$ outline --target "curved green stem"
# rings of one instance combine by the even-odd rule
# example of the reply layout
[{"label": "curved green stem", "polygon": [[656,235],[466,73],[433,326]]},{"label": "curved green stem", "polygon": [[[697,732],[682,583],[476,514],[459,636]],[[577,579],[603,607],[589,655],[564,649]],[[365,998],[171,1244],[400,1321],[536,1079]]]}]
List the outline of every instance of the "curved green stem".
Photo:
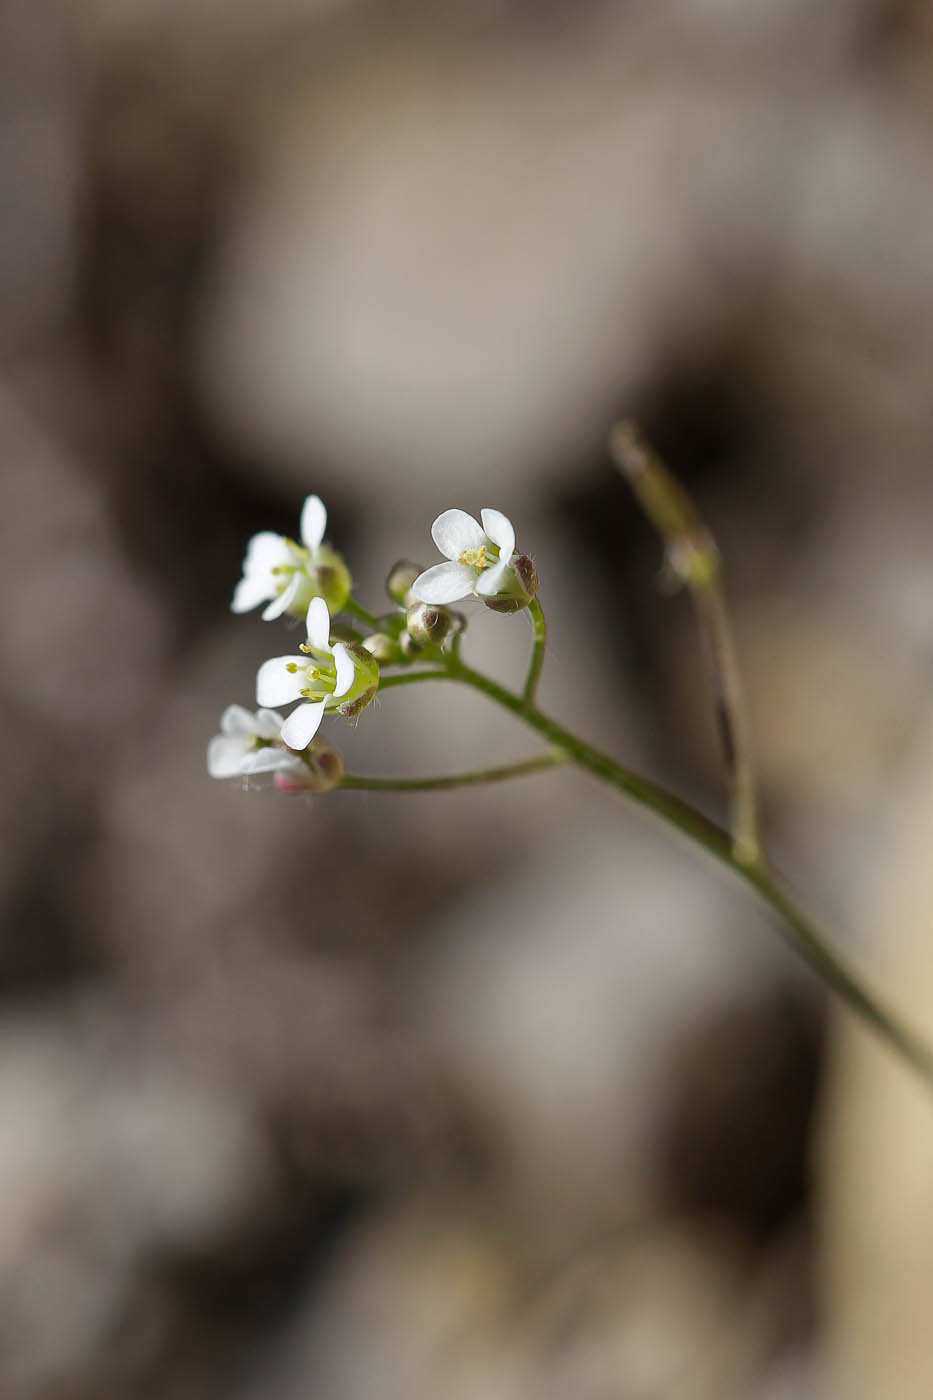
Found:
[{"label": "curved green stem", "polygon": [[578,738],[523,698],[461,662],[451,662],[446,675],[476,689],[515,715],[577,765],[657,815],[701,846],[748,886],[779,916],[783,937],[831,989],[880,1033],[929,1083],[933,1084],[933,1049],[880,998],[817,926],[798,908],[794,900],[768,868],[763,856],[753,861],[736,853],[732,835],[681,799]]},{"label": "curved green stem", "polygon": [[546,620],[538,600],[534,598],[529,604],[527,610],[533,627],[533,647],[523,691],[523,699],[527,702],[534,702],[545,656],[547,632]]},{"label": "curved green stem", "polygon": [[387,676],[381,675],[378,688],[380,692],[394,687],[417,683],[421,681],[450,679],[451,674],[448,668],[439,668],[433,669],[425,669],[405,671]]},{"label": "curved green stem", "polygon": [[342,788],[377,791],[418,791],[445,790],[498,782],[520,777],[548,769],[568,761],[568,755],[560,749],[552,749],[542,755],[515,763],[454,774],[419,778],[374,777],[361,775],[343,774],[339,784]]},{"label": "curved green stem", "polygon": [[651,447],[641,439],[633,423],[617,423],[610,434],[609,450],[639,503],[665,542],[667,566],[691,592],[702,641],[706,649],[713,686],[715,713],[730,785],[730,816],[736,856],[740,863],[753,867],[764,860],[759,828],[758,806],[751,737],[731,620],[726,602],[719,550],[688,494]]},{"label": "curved green stem", "polygon": [[364,608],[351,597],[346,602],[342,610],[356,617],[360,620],[367,624],[370,629],[374,629],[378,627],[378,618],[373,614]]},{"label": "curved green stem", "polygon": [[552,746],[539,760],[446,777],[423,779],[385,779],[345,776],[341,786],[393,791],[464,786],[516,776],[568,760],[656,815],[704,849],[751,889],[778,916],[782,937],[830,989],[880,1034],[929,1084],[933,1085],[933,1050],[867,983],[846,957],[804,912],[769,868],[763,852],[754,859],[737,850],[733,834],[660,785],[630,769],[570,732],[527,699],[463,663],[457,656],[450,656],[443,668],[405,672],[382,679],[380,689],[428,680],[450,680],[468,685],[516,716]]}]

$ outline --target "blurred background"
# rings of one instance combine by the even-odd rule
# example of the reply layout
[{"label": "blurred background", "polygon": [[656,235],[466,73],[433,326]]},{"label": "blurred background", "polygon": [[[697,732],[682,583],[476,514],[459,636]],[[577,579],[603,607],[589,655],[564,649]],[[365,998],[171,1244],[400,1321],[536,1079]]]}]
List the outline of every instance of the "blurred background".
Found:
[{"label": "blurred background", "polygon": [[[311,802],[208,780],[203,749],[227,703],[251,704],[257,663],[289,646],[284,630],[227,610],[247,537],[260,527],[293,532],[304,495],[318,492],[369,607],[396,557],[434,562],[429,523],[446,506],[503,509],[536,559],[553,641],[540,695],[545,708],[721,818],[723,787],[703,667],[688,601],[659,591],[660,547],[605,458],[609,423],[634,416],[689,486],[722,545],[760,756],[767,827],[778,862],[898,1004],[933,1029],[933,706],[933,479],[933,8],[924,0],[547,0],[377,4],[370,0],[7,0],[0,11],[0,750],[0,1394],[13,1400],[797,1400],[928,1400],[933,1391],[933,1122],[928,1095],[826,1000],[749,897],[660,827],[571,771],[458,795],[337,794]],[[424,688],[390,694],[331,736],[354,771],[425,773],[531,753],[528,737],[480,700]],[[508,678],[521,674],[528,627],[474,608],[465,654]]]}]

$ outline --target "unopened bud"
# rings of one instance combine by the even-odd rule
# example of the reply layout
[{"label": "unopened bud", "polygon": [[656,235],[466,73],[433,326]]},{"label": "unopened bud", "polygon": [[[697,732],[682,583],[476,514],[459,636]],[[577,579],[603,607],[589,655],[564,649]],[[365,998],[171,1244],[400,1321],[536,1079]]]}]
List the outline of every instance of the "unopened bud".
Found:
[{"label": "unopened bud", "polygon": [[516,554],[511,561],[510,571],[511,577],[503,592],[483,600],[488,608],[499,613],[513,613],[527,607],[537,594],[538,586],[538,576],[533,562],[529,556],[522,554]]},{"label": "unopened bud", "polygon": [[416,641],[411,635],[409,631],[406,629],[400,633],[398,641],[403,656],[408,659],[413,659],[419,655],[422,650],[422,644]]},{"label": "unopened bud", "polygon": [[303,753],[301,763],[292,768],[276,772],[274,778],[275,789],[286,795],[320,795],[334,789],[340,782],[344,769],[340,754],[325,741],[315,740]]},{"label": "unopened bud", "polygon": [[414,642],[424,646],[441,642],[451,629],[452,619],[449,610],[442,606],[420,602],[409,609],[406,615],[406,626],[409,635]]},{"label": "unopened bud", "polygon": [[402,657],[401,649],[396,639],[384,632],[378,632],[368,636],[361,645],[381,664],[392,664],[398,662]]},{"label": "unopened bud", "polygon": [[422,569],[419,565],[407,560],[400,560],[391,569],[385,584],[387,595],[400,606],[406,607],[411,604],[410,590],[415,580],[421,573]]}]

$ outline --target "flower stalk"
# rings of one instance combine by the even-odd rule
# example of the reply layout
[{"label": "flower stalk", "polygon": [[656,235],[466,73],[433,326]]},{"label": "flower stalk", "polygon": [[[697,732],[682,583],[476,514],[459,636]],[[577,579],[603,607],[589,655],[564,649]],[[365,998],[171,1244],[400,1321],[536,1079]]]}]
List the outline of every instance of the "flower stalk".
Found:
[{"label": "flower stalk", "polygon": [[533,643],[529,666],[523,690],[523,699],[533,703],[536,697],[538,684],[543,666],[546,648],[547,634],[546,619],[536,596],[528,605],[528,611],[532,626]]},{"label": "flower stalk", "polygon": [[749,722],[731,621],[725,597],[720,556],[714,540],[684,489],[653,450],[640,439],[634,425],[623,421],[614,427],[609,438],[610,454],[642,508],[665,542],[667,565],[690,592],[709,667],[714,696],[715,716],[730,786],[730,822],[736,859],[752,868],[765,860],[759,829],[758,800]]},{"label": "flower stalk", "polygon": [[[537,692],[546,651],[547,625],[537,597],[538,577],[532,557],[516,551],[512,522],[498,510],[482,509],[480,522],[460,509],[442,512],[431,531],[444,561],[423,571],[406,560],[394,565],[386,585],[395,610],[379,618],[351,598],[351,576],[341,556],[324,542],[327,514],[318,496],[307,497],[301,514],[300,543],[264,530],[250,541],[231,607],[241,613],[263,604],[266,621],[285,614],[306,617],[307,639],[294,655],[271,657],[257,673],[257,712],[229,705],[206,754],[210,777],[250,780],[264,773],[282,793],[319,795],[335,788],[388,792],[438,791],[504,782],[569,762],[655,815],[713,857],[775,913],[784,939],[823,981],[933,1087],[933,1049],[873,988],[833,940],[808,916],[769,866],[761,839],[750,731],[717,547],[683,488],[628,424],[614,428],[609,447],[619,469],[664,541],[668,566],[689,590],[710,664],[716,711],[729,777],[730,823],[723,828],[683,799],[589,744],[537,707]],[[548,745],[543,753],[519,762],[424,778],[346,774],[341,756],[317,731],[328,715],[354,720],[378,692],[430,681],[453,682],[468,686],[517,718]],[[459,651],[466,617],[447,606],[469,597],[503,615],[528,610],[533,643],[522,690],[514,691],[463,662]],[[368,636],[330,616],[342,612],[367,626]],[[285,718],[273,706],[295,706]]]},{"label": "flower stalk", "polygon": [[[841,949],[802,911],[784,884],[772,873],[763,857],[752,863],[737,854],[733,834],[667,789],[622,764],[572,733],[525,698],[453,657],[443,670],[410,674],[405,680],[445,679],[466,684],[511,713],[552,745],[550,750],[660,818],[714,858],[754,892],[776,916],[782,937],[829,989],[877,1031],[885,1041],[933,1087],[933,1049],[870,985]],[[491,771],[496,777],[482,777],[482,769],[469,777],[472,784],[520,775],[504,768]],[[380,790],[398,790],[391,779]],[[441,780],[431,786],[454,786]]]},{"label": "flower stalk", "polygon": [[568,756],[562,749],[550,749],[546,753],[523,761],[453,774],[418,778],[384,777],[344,774],[339,783],[340,787],[348,789],[389,792],[438,791],[501,782],[548,770],[568,761]]}]

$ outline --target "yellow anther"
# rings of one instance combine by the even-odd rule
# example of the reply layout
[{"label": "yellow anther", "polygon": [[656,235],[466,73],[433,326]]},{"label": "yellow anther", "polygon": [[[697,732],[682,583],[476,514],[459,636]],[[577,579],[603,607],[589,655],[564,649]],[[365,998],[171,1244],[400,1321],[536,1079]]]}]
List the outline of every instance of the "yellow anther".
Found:
[{"label": "yellow anther", "polygon": [[483,545],[463,551],[459,557],[459,563],[466,565],[471,568],[482,570],[488,568],[494,562],[487,545]]}]

